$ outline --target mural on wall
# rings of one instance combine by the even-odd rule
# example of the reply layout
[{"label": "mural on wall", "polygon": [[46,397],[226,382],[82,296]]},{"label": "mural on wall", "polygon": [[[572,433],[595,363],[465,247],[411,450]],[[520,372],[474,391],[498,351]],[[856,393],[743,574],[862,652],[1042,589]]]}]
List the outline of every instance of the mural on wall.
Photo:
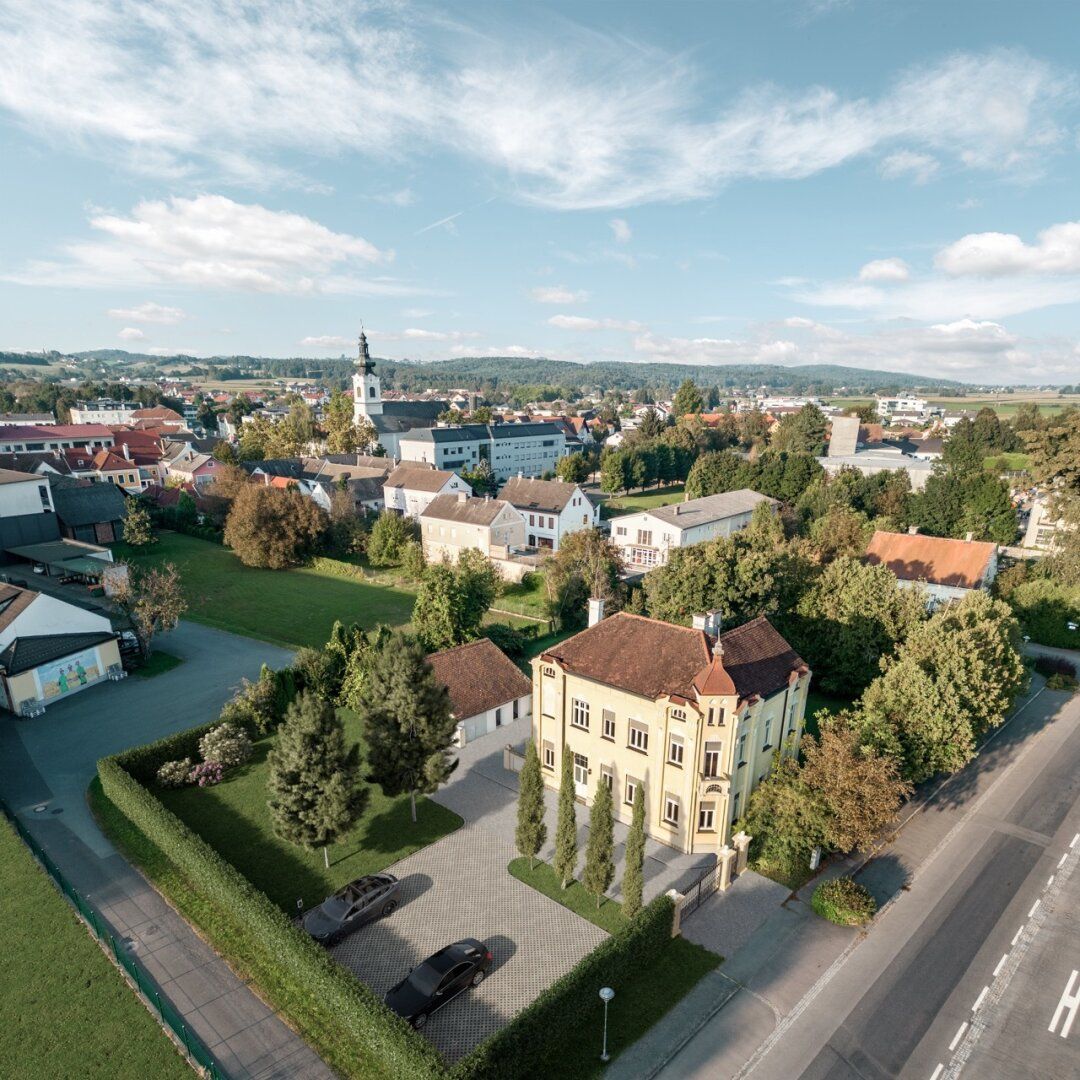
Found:
[{"label": "mural on wall", "polygon": [[60,697],[77,690],[101,678],[102,674],[95,649],[91,648],[56,661],[42,665],[37,669],[41,684],[43,697],[49,699]]}]

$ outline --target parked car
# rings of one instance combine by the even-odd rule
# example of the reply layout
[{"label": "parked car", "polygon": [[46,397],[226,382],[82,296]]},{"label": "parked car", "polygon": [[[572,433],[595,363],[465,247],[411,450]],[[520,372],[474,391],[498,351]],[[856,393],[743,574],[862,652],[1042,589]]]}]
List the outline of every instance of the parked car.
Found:
[{"label": "parked car", "polygon": [[381,873],[358,878],[302,916],[301,925],[316,941],[326,945],[334,944],[363,924],[377,917],[390,915],[397,907],[400,882],[395,876],[387,873]]},{"label": "parked car", "polygon": [[431,1014],[471,987],[479,986],[485,977],[493,959],[492,954],[483,943],[475,939],[465,939],[442,948],[412,970],[406,978],[385,993],[384,1002],[417,1029],[423,1027]]}]

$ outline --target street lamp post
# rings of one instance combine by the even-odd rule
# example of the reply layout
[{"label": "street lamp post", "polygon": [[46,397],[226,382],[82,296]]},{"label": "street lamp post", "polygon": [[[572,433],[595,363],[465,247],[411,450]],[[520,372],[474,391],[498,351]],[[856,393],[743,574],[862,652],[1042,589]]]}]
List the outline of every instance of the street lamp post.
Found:
[{"label": "street lamp post", "polygon": [[602,1053],[599,1059],[606,1064],[610,1059],[607,1049],[608,1005],[615,995],[614,990],[609,987],[604,987],[599,991],[599,995],[604,1004],[603,1046]]}]

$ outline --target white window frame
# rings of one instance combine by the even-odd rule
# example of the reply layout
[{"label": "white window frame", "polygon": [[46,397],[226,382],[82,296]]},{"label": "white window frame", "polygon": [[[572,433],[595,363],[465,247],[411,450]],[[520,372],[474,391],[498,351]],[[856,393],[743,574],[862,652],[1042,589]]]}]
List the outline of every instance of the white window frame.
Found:
[{"label": "white window frame", "polygon": [[670,826],[677,827],[679,824],[681,809],[681,801],[678,796],[665,791],[664,800],[664,815],[663,819],[664,823]]},{"label": "white window frame", "polygon": [[[703,756],[703,775],[707,778],[717,778],[720,774],[720,770],[722,754],[722,743],[706,743]],[[715,765],[712,771],[710,771],[710,757],[715,757]]]},{"label": "white window frame", "polygon": [[[647,726],[642,721],[630,720],[628,727],[628,747],[644,753],[648,753],[649,732]],[[638,737],[635,741],[635,735]]]},{"label": "white window frame", "polygon": [[634,800],[637,788],[640,782],[635,778],[627,775],[624,786],[624,800],[627,805],[633,805]]},{"label": "white window frame", "polygon": [[711,832],[715,831],[715,816],[716,806],[715,802],[702,802],[699,808],[698,831],[703,832]]},{"label": "white window frame", "polygon": [[616,718],[613,710],[605,709],[602,712],[602,737],[614,741],[616,736]]},{"label": "white window frame", "polygon": [[678,767],[682,767],[685,755],[685,743],[682,737],[674,733],[669,733],[667,762]]},{"label": "white window frame", "polygon": [[762,745],[763,749],[767,748],[771,746],[772,715],[767,715],[764,719],[764,728]]},{"label": "white window frame", "polygon": [[542,745],[542,762],[544,767],[548,769],[554,770],[555,764],[554,744],[549,741],[544,741]]},{"label": "white window frame", "polygon": [[607,785],[609,790],[613,793],[614,787],[614,766],[603,764],[601,766],[601,778]]},{"label": "white window frame", "polygon": [[590,723],[590,709],[588,701],[572,697],[571,726],[584,731],[589,731]]}]

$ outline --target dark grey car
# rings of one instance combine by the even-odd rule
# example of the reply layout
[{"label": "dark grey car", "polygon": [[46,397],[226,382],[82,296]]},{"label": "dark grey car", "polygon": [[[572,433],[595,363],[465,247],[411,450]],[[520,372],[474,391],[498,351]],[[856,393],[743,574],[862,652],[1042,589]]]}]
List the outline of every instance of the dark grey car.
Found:
[{"label": "dark grey car", "polygon": [[300,924],[315,940],[325,945],[334,944],[366,922],[378,917],[390,915],[397,907],[400,881],[392,874],[382,873],[363,877],[355,880],[303,916]]}]

